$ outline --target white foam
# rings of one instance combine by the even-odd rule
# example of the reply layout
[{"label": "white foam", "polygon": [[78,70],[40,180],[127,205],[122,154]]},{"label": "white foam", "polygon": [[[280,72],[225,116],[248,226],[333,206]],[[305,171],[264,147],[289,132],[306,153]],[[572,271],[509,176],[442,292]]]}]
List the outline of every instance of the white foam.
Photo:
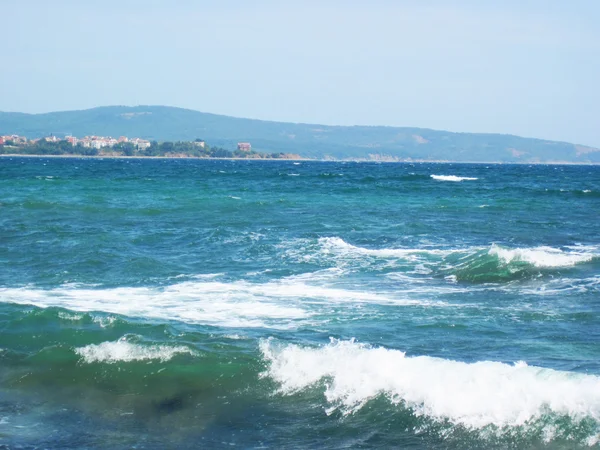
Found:
[{"label": "white foam", "polygon": [[493,244],[489,251],[489,255],[494,255],[501,259],[504,263],[510,263],[514,261],[521,261],[526,262],[540,268],[566,267],[573,266],[579,263],[591,261],[596,255],[585,251],[574,251],[566,252],[556,248],[541,246],[543,247],[527,248],[506,249]]},{"label": "white foam", "polygon": [[423,264],[417,264],[412,271],[408,273],[413,273],[423,275],[427,275],[433,273],[432,269],[427,267]]},{"label": "white foam", "polygon": [[[396,267],[403,264],[408,269],[414,267],[412,273],[427,273],[436,269],[449,270],[456,268],[456,258],[448,259],[452,256],[457,257],[459,261],[475,256],[479,253],[484,257],[484,252],[496,256],[505,264],[521,261],[542,268],[570,267],[584,262],[588,262],[600,257],[598,246],[587,245],[565,246],[564,250],[547,246],[542,246],[527,248],[506,248],[493,244],[489,247],[439,248],[430,247],[414,248],[387,248],[373,249],[361,247],[350,244],[338,237],[324,237],[318,239],[316,247],[307,240],[291,243],[291,248],[286,251],[287,256],[307,262],[311,262],[330,259],[335,261],[337,269],[346,269],[355,265],[364,266],[370,264],[386,264],[386,267]],[[369,257],[382,259],[387,261],[379,261],[369,260]]]},{"label": "white foam", "polygon": [[440,181],[449,181],[453,182],[470,181],[478,180],[478,178],[470,177],[461,177],[454,175],[429,175],[434,179]]},{"label": "white foam", "polygon": [[[600,277],[590,277],[588,278],[558,278],[544,281],[543,283],[538,283],[528,286],[519,286],[519,292],[524,294],[531,295],[548,296],[565,295],[573,292],[578,293],[584,293],[591,290],[596,291],[600,291]],[[513,286],[508,286],[503,289],[509,291],[510,291]]]},{"label": "white foam", "polygon": [[81,314],[74,314],[61,311],[59,312],[58,313],[58,317],[64,320],[73,321],[77,321],[81,320],[84,316]]},{"label": "white foam", "polygon": [[234,340],[243,340],[248,339],[247,337],[237,334],[232,334],[230,335],[224,335],[223,337],[227,339]]},{"label": "white foam", "polygon": [[162,362],[168,361],[176,355],[185,353],[195,355],[195,352],[184,346],[173,346],[159,345],[145,346],[129,342],[124,337],[115,342],[104,342],[100,344],[92,344],[74,350],[82,359],[86,363],[91,363],[100,362],[107,363],[128,362],[146,360],[159,360]]},{"label": "white foam", "polygon": [[[229,283],[189,281],[161,288],[139,287],[124,287],[108,289],[84,289],[60,288],[49,290],[43,290],[27,288],[10,288],[0,289],[0,301],[22,304],[29,304],[41,307],[60,307],[79,312],[99,311],[133,317],[140,317],[165,320],[175,320],[188,323],[216,325],[227,327],[261,327],[290,328],[293,321],[307,317],[311,314],[299,305],[290,305],[291,302],[276,302],[277,298],[298,295],[300,287],[292,285],[288,291],[278,292],[277,286],[270,284],[263,285],[240,282]],[[110,325],[110,320],[103,319],[101,325]]]},{"label": "white foam", "polygon": [[372,347],[351,341],[339,341],[332,339],[330,344],[317,348],[302,347],[294,344],[280,345],[271,339],[261,341],[260,348],[264,358],[268,363],[268,369],[263,375],[271,378],[280,385],[279,392],[286,395],[323,385],[325,398],[329,406],[328,413],[338,409],[346,414],[356,412],[370,400],[382,395],[387,397],[392,403],[411,408],[416,415],[464,426],[470,429],[479,429],[492,425],[500,427],[525,425],[547,413],[569,416],[574,419],[590,418],[600,423],[600,377],[529,366],[522,361],[513,365],[489,361],[467,363],[425,356],[407,357],[403,351]]},{"label": "white foam", "polygon": [[308,272],[289,276],[282,279],[286,282],[316,282],[329,281],[333,280],[338,279],[347,273],[344,269],[336,267],[320,270],[313,272]]},{"label": "white foam", "polygon": [[336,237],[327,237],[318,239],[323,253],[340,253],[360,255],[367,255],[385,258],[406,258],[411,259],[411,257],[419,255],[429,255],[443,257],[455,252],[463,252],[466,250],[451,249],[441,250],[443,249],[407,248],[393,248],[371,249],[356,246],[346,243],[343,239]]},{"label": "white foam", "polygon": [[[292,329],[329,309],[331,304],[363,303],[407,306],[446,307],[450,305],[443,301],[407,298],[406,292],[377,292],[309,284],[310,276],[306,275],[304,279],[294,277],[266,283],[199,281],[188,281],[165,287],[124,287],[107,289],[61,288],[45,290],[28,287],[18,288],[0,288],[0,302],[34,305],[38,307],[59,307],[78,312],[90,312],[97,311],[125,316],[178,321],[194,324],[216,325],[222,327],[258,327],[282,329]],[[115,316],[100,316],[93,319],[103,327],[112,325]],[[324,271],[315,278],[322,281],[335,274]]]},{"label": "white foam", "polygon": [[109,316],[105,317],[101,316],[93,316],[93,322],[94,322],[100,325],[100,327],[105,328],[112,326],[117,319],[117,317],[115,316]]}]

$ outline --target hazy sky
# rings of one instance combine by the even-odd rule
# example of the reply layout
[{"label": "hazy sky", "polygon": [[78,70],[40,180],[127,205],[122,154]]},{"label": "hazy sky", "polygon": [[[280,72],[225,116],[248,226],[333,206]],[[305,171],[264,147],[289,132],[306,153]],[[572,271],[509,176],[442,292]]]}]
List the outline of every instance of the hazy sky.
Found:
[{"label": "hazy sky", "polygon": [[561,140],[600,147],[600,0],[445,0],[362,0],[197,1],[187,0],[0,0],[0,111],[40,112],[80,109],[104,105],[169,105],[234,116],[285,121],[348,125],[356,124],[410,126],[469,132],[495,132]]}]

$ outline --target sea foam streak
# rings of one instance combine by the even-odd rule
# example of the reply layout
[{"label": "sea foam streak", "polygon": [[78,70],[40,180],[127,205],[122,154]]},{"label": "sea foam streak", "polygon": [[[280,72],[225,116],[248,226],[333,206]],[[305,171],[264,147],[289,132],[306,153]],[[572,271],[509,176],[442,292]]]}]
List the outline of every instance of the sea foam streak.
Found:
[{"label": "sea foam streak", "polygon": [[351,341],[332,340],[330,344],[317,348],[303,347],[293,344],[281,345],[271,339],[261,341],[260,349],[269,366],[264,374],[278,383],[282,394],[292,394],[324,383],[326,401],[330,404],[329,412],[339,409],[346,414],[356,412],[370,400],[384,394],[393,404],[401,404],[412,409],[414,414],[463,426],[469,429],[480,429],[491,425],[500,428],[526,425],[547,414],[570,417],[574,420],[590,419],[600,425],[600,377],[528,366],[524,361],[513,365],[487,361],[467,363],[425,356],[407,357],[404,352],[368,346]]},{"label": "sea foam streak", "polygon": [[124,287],[108,289],[60,288],[49,290],[22,288],[10,288],[0,289],[0,301],[44,307],[59,307],[81,312],[99,311],[127,316],[166,320],[175,320],[189,323],[215,325],[227,327],[265,327],[272,323],[274,328],[290,328],[292,321],[308,317],[309,313],[303,307],[275,301],[267,295],[271,291],[277,293],[273,286],[261,290],[261,286],[242,282],[233,283],[211,282],[185,282],[161,288],[143,287]]},{"label": "sea foam streak", "polygon": [[313,285],[292,278],[279,281],[260,284],[241,281],[227,283],[214,281],[200,282],[186,282],[164,287],[125,287],[108,289],[62,288],[47,290],[24,288],[0,288],[0,302],[34,305],[40,307],[59,307],[80,312],[99,311],[127,316],[166,320],[175,320],[187,323],[214,325],[225,327],[261,327],[283,329],[295,328],[300,322],[305,321],[331,303],[366,303],[408,306],[448,306],[446,302],[427,300],[413,299],[391,292],[386,294]]},{"label": "sea foam streak", "polygon": [[450,181],[454,182],[469,181],[473,181],[478,180],[478,178],[472,177],[461,177],[454,175],[429,175],[434,179],[440,181]]},{"label": "sea foam streak", "polygon": [[319,238],[319,243],[321,247],[321,252],[325,254],[337,253],[339,254],[363,256],[372,256],[384,258],[400,258],[413,259],[414,256],[423,255],[427,255],[441,257],[446,256],[452,253],[471,251],[475,251],[471,249],[453,249],[415,248],[393,248],[371,249],[355,246],[346,242],[342,239],[338,237]]},{"label": "sea foam streak", "polygon": [[174,346],[159,345],[145,346],[127,341],[124,337],[115,342],[104,342],[100,344],[93,344],[83,347],[74,349],[76,353],[81,356],[84,362],[89,363],[102,362],[107,363],[128,362],[146,360],[159,360],[163,362],[167,361],[177,354],[181,354],[185,353],[193,355],[196,354],[187,347],[181,346]]}]

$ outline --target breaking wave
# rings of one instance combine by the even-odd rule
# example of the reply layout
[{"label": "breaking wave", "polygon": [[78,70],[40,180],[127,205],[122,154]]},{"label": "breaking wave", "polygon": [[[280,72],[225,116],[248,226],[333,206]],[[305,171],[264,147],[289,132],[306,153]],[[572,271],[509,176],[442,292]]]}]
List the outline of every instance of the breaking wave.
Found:
[{"label": "breaking wave", "polygon": [[512,262],[525,262],[541,268],[560,267],[566,267],[573,266],[579,263],[588,262],[592,260],[596,255],[590,253],[573,251],[569,253],[562,250],[550,247],[546,247],[507,249],[502,248],[493,244],[489,251],[490,255],[498,256],[504,263],[508,264]]},{"label": "breaking wave", "polygon": [[380,267],[403,267],[411,273],[430,273],[438,277],[451,277],[459,281],[486,282],[500,282],[538,276],[546,272],[559,269],[568,269],[581,264],[593,262],[599,258],[600,254],[597,246],[574,246],[561,249],[545,246],[526,248],[509,248],[494,244],[488,247],[473,246],[461,248],[388,248],[370,249],[349,244],[339,237],[327,237],[318,239],[318,246],[302,245],[286,254],[307,262],[334,262],[339,269],[353,264],[362,269],[371,264]]},{"label": "breaking wave", "polygon": [[[511,364],[489,361],[468,363],[425,356],[408,357],[402,351],[370,346],[350,341],[331,340],[329,344],[318,348],[304,347],[293,344],[286,345],[270,339],[261,341],[260,348],[264,359],[268,365],[262,376],[272,378],[279,386],[279,394],[290,395],[314,388],[323,389],[328,413],[338,410],[345,414],[356,413],[371,400],[383,396],[393,404],[409,409],[412,414],[439,422],[447,422],[473,430],[492,427],[501,430],[511,427],[525,427],[550,418],[592,422],[592,428],[587,438],[592,440],[600,430],[600,377],[530,366],[523,362]],[[545,434],[557,432],[549,424]]]},{"label": "breaking wave", "polygon": [[473,181],[478,180],[478,178],[472,177],[461,177],[453,175],[430,175],[434,180],[443,181],[461,182],[462,181]]},{"label": "breaking wave", "polygon": [[124,337],[115,342],[104,342],[100,344],[93,344],[83,347],[75,349],[75,353],[80,356],[85,363],[95,363],[99,362],[106,363],[129,362],[147,360],[158,360],[164,362],[169,360],[178,354],[186,354],[195,355],[195,352],[184,346],[175,346],[157,345],[145,346],[130,342]]},{"label": "breaking wave", "polygon": [[509,249],[493,244],[489,249],[480,251],[458,258],[449,257],[445,261],[448,265],[442,272],[455,276],[457,280],[480,282],[498,282],[536,277],[551,270],[571,268],[579,264],[591,262],[599,257],[598,253],[587,250],[565,250],[549,247],[521,248]]}]

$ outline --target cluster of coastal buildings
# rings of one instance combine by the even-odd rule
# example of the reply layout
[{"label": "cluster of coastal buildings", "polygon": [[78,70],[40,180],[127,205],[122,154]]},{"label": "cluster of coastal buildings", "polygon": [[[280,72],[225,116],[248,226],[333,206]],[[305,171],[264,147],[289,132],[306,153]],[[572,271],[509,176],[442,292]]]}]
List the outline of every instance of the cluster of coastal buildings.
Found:
[{"label": "cluster of coastal buildings", "polygon": [[17,135],[3,135],[5,136],[0,136],[0,145],[4,145],[11,142],[16,145],[22,145],[26,144],[30,142],[27,138]]},{"label": "cluster of coastal buildings", "polygon": [[[16,145],[22,145],[35,144],[41,140],[54,143],[62,141],[68,142],[73,146],[80,145],[85,148],[92,148],[96,149],[111,148],[118,144],[131,143],[139,150],[144,150],[152,145],[150,141],[139,138],[130,138],[122,136],[117,139],[112,137],[96,136],[86,136],[82,139],[72,136],[68,136],[61,138],[53,135],[38,139],[28,139],[23,136],[16,135],[10,135],[0,136],[0,145],[5,145],[9,144]],[[247,142],[241,142],[236,145],[238,150],[247,152],[251,152],[251,144]],[[205,142],[198,139],[192,143],[197,146],[203,148],[205,147]]]},{"label": "cluster of coastal buildings", "polygon": [[[81,139],[72,136],[68,136],[64,139],[74,145],[72,146],[80,145],[86,148],[92,148],[99,149],[107,147],[112,147],[120,143],[132,143],[138,150],[143,150],[151,146],[150,141],[138,138],[130,139],[124,136],[122,136],[117,139],[111,137],[91,136],[87,136]],[[51,139],[54,137],[45,138],[45,140]]]},{"label": "cluster of coastal buildings", "polygon": [[30,140],[25,137],[17,135],[6,135],[4,136],[0,136],[0,145],[6,145],[7,143],[11,143],[15,145],[20,145],[35,144],[41,140],[54,143],[62,141],[68,142],[73,146],[80,145],[86,148],[92,148],[99,149],[107,147],[112,147],[120,143],[130,143],[141,150],[148,148],[151,144],[150,141],[138,138],[130,138],[122,136],[117,139],[112,137],[96,136],[86,136],[82,139],[72,136],[68,136],[61,138],[53,135],[38,139],[32,139]]}]

